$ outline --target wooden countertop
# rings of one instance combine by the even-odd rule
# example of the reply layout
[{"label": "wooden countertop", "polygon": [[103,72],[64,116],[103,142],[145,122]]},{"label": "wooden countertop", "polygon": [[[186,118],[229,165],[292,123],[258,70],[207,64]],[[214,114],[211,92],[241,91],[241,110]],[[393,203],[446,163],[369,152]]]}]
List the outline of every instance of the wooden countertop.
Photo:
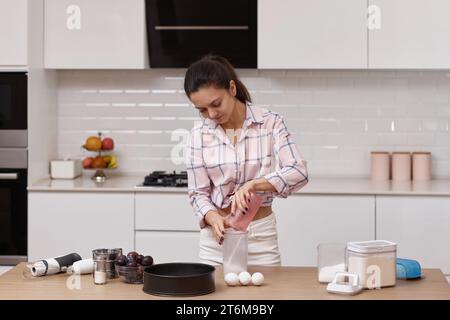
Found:
[{"label": "wooden countertop", "polygon": [[[356,296],[346,296],[327,293],[326,285],[318,283],[316,268],[308,267],[267,267],[249,268],[249,272],[261,271],[265,277],[265,283],[262,287],[248,286],[229,287],[224,283],[222,270],[220,266],[215,272],[216,282],[216,292],[207,295],[181,299],[202,299],[207,300],[212,299],[235,300],[272,300],[283,299],[290,300],[313,299],[413,299],[437,299],[450,300],[450,286],[440,269],[423,269],[424,278],[419,280],[398,280],[395,287],[385,288],[378,290],[365,290]],[[58,300],[65,299],[132,299],[136,300],[145,299],[168,299],[147,294],[142,291],[142,285],[136,285],[126,284],[117,279],[112,280],[105,285],[94,285],[92,275],[72,276],[65,274],[60,274],[31,279],[23,279],[22,271],[25,264],[21,263],[0,277],[0,300],[15,299],[54,299]],[[78,282],[80,289],[69,289],[70,285],[75,288]]]}]

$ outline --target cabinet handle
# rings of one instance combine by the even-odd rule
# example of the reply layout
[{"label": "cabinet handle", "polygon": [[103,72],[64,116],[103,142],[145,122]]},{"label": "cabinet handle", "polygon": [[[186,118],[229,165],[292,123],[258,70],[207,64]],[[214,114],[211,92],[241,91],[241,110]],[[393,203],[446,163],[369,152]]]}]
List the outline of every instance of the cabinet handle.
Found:
[{"label": "cabinet handle", "polygon": [[0,173],[0,180],[17,180],[18,178],[18,174],[16,173]]},{"label": "cabinet handle", "polygon": [[155,26],[155,30],[247,30],[250,28],[247,26]]}]

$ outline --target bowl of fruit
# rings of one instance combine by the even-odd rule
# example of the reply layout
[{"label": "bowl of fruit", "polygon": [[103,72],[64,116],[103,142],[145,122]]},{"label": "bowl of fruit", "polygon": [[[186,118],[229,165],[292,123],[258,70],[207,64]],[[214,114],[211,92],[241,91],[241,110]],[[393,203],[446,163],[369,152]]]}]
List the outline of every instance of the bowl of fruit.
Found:
[{"label": "bowl of fruit", "polygon": [[87,151],[96,153],[95,155],[91,155],[83,159],[82,165],[85,170],[96,170],[92,178],[92,179],[98,182],[104,182],[107,178],[105,171],[112,169],[116,169],[118,166],[117,157],[111,152],[114,148],[114,140],[109,137],[104,137],[100,131],[97,136],[91,136],[87,138],[82,148]]},{"label": "bowl of fruit", "polygon": [[145,256],[141,255],[134,251],[132,251],[125,255],[120,256],[116,261],[116,269],[119,275],[119,278],[126,283],[135,284],[143,284],[143,278],[144,268],[151,266],[154,262],[152,256]]}]

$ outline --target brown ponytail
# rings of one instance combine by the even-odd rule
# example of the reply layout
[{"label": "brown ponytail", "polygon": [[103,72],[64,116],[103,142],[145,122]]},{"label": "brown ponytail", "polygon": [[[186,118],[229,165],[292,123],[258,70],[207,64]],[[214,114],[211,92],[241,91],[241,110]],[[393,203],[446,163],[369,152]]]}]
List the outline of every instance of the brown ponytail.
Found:
[{"label": "brown ponytail", "polygon": [[246,87],[239,79],[233,67],[227,59],[223,57],[214,55],[208,55],[190,65],[185,75],[184,88],[185,92],[188,97],[194,92],[198,91],[200,88],[213,85],[218,88],[229,89],[231,79],[236,83],[236,98],[243,103],[251,102],[251,97]]}]

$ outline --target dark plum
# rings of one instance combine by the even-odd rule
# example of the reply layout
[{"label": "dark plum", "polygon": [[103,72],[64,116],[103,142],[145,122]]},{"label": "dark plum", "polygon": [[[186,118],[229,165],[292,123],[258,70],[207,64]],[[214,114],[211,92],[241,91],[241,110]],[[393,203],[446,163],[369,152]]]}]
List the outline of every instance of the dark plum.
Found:
[{"label": "dark plum", "polygon": [[125,255],[121,255],[117,260],[117,264],[120,266],[125,266],[128,262],[128,260],[126,256]]},{"label": "dark plum", "polygon": [[137,267],[138,265],[136,261],[129,261],[126,266],[129,267]]},{"label": "dark plum", "polygon": [[142,265],[142,264],[144,257],[143,255],[138,255],[136,259],[136,261],[137,263]]},{"label": "dark plum", "polygon": [[137,260],[137,256],[139,255],[137,252],[133,251],[131,253],[130,251],[127,255],[128,262],[129,261],[135,261]]},{"label": "dark plum", "polygon": [[151,266],[153,263],[154,262],[152,257],[150,256],[145,256],[142,262],[142,265],[145,266]]}]

